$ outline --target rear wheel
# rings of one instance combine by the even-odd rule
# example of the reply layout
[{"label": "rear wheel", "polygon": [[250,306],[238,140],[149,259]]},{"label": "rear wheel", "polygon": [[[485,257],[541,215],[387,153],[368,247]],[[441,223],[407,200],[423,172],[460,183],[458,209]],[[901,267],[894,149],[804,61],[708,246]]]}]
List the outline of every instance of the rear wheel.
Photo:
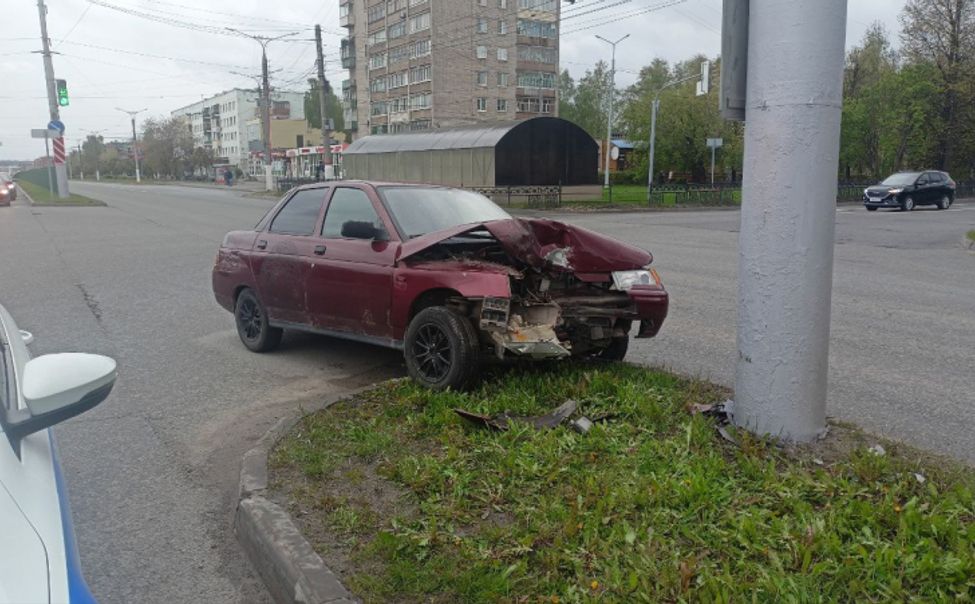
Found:
[{"label": "rear wheel", "polygon": [[901,203],[901,211],[911,211],[915,208],[915,203],[912,197],[908,196]]},{"label": "rear wheel", "polygon": [[947,195],[943,195],[938,203],[938,208],[942,210],[946,210],[950,207],[951,203],[951,198]]},{"label": "rear wheel", "polygon": [[462,389],[473,382],[480,370],[479,347],[477,335],[471,323],[467,318],[448,308],[439,306],[425,309],[416,315],[409,325],[404,346],[404,357],[410,377],[426,387],[437,390],[452,389]]},{"label": "rear wheel", "polygon": [[279,346],[284,330],[269,325],[267,313],[263,305],[252,290],[246,289],[239,294],[235,307],[235,320],[239,337],[244,345],[253,352],[267,352]]},{"label": "rear wheel", "polygon": [[628,335],[613,337],[610,344],[597,355],[601,359],[612,361],[622,361],[626,356],[630,339]]}]

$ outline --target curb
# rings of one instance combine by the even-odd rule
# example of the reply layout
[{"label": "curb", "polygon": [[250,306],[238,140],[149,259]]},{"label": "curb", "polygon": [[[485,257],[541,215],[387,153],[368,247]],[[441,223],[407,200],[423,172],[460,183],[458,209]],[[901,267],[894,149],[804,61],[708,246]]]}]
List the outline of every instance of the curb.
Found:
[{"label": "curb", "polygon": [[239,482],[238,501],[233,528],[240,544],[274,600],[280,604],[352,604],[359,602],[345,587],[303,536],[287,511],[265,497],[268,486],[268,456],[271,448],[307,414],[327,408],[336,402],[350,397],[373,386],[366,387],[327,397],[324,401],[296,411],[278,421],[242,458]]}]

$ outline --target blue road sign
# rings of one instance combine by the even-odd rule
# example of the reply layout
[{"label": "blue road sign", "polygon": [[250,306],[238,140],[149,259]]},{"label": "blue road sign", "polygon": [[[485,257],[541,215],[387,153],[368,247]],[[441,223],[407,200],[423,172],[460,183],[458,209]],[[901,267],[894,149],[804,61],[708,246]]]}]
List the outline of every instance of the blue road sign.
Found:
[{"label": "blue road sign", "polygon": [[65,125],[59,120],[51,120],[47,127],[50,130],[58,130],[63,136],[65,129]]}]

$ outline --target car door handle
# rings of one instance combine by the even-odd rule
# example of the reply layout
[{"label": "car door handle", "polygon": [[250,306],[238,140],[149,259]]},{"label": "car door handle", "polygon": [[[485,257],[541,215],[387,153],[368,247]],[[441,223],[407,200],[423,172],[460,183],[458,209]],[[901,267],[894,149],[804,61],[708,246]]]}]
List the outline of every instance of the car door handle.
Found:
[{"label": "car door handle", "polygon": [[324,245],[317,245],[314,249],[314,254],[317,255],[324,255],[326,251],[326,246]]},{"label": "car door handle", "polygon": [[262,250],[267,248],[267,241],[265,240],[258,240],[257,244],[256,245],[257,249],[261,249]]}]

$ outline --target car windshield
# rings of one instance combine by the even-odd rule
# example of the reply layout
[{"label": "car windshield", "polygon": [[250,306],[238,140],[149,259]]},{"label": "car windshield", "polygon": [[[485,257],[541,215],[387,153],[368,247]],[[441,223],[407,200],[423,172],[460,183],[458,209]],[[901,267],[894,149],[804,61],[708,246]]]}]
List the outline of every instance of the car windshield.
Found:
[{"label": "car windshield", "polygon": [[413,187],[381,187],[379,190],[388,208],[403,234],[408,239],[460,225],[507,219],[512,217],[484,195],[458,189]]},{"label": "car windshield", "polygon": [[905,186],[914,184],[920,173],[911,172],[909,173],[900,173],[890,176],[880,184],[888,186]]}]

